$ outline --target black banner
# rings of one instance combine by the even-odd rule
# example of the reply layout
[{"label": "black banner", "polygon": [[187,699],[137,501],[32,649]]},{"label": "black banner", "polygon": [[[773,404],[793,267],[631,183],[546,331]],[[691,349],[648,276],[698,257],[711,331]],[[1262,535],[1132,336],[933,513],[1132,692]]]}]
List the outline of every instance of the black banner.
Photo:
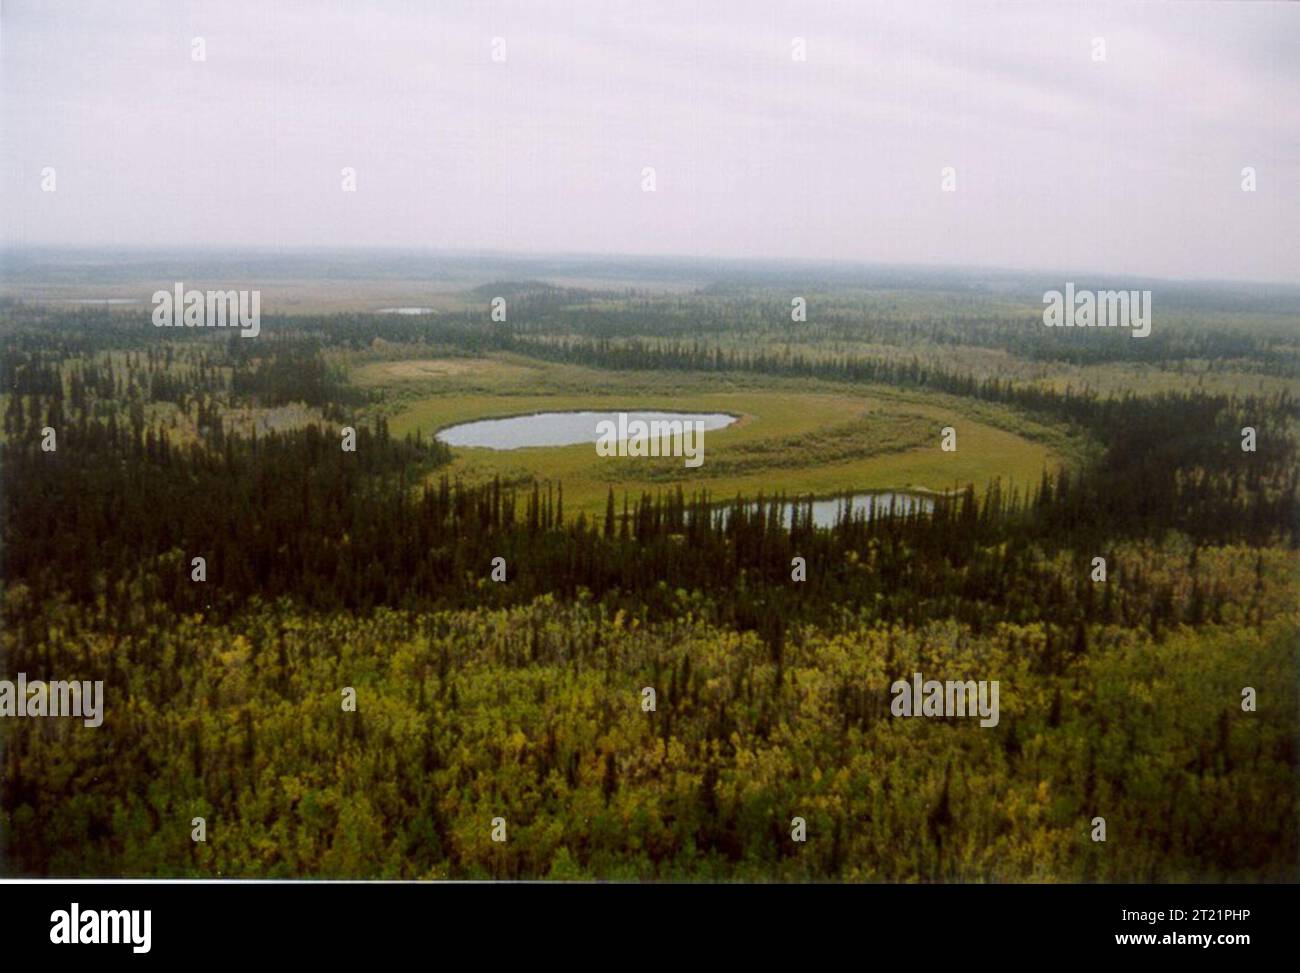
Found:
[{"label": "black banner", "polygon": [[1060,957],[1099,952],[1184,958],[1195,953],[1229,962],[1260,947],[1280,949],[1293,939],[1294,888],[1285,886],[980,886],[577,884],[250,882],[186,883],[112,883],[38,882],[0,884],[6,957],[39,954],[82,962],[111,956],[136,961],[375,958],[377,953],[437,950],[445,958],[539,961],[576,949],[588,957],[762,957],[803,944],[856,956],[1010,958],[1052,949]]}]

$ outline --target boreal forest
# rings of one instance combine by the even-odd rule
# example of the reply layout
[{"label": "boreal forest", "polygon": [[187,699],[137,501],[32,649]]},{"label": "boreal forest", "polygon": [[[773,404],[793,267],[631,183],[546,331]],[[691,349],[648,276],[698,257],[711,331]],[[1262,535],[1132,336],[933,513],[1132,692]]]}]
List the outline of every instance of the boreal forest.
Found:
[{"label": "boreal forest", "polygon": [[[817,282],[806,323],[791,323],[789,286],[738,275],[689,289],[486,282],[449,307],[414,316],[327,310],[266,317],[256,340],[216,329],[154,329],[146,311],[5,301],[0,307],[2,678],[103,680],[105,720],[0,719],[0,872],[13,876],[488,878],[810,881],[1223,882],[1294,880],[1297,860],[1300,346],[1292,304],[1177,294],[1150,336],[1043,328],[1035,301],[902,280],[873,288],[834,278]],[[737,417],[708,437],[704,464],[598,457],[589,445],[497,451],[450,446],[439,434],[457,422],[582,408],[678,409]],[[899,718],[892,685],[917,673],[926,679],[998,681],[999,720]],[[852,506],[857,494],[881,497],[868,515]],[[510,307],[505,322],[489,314],[498,294]]]}]

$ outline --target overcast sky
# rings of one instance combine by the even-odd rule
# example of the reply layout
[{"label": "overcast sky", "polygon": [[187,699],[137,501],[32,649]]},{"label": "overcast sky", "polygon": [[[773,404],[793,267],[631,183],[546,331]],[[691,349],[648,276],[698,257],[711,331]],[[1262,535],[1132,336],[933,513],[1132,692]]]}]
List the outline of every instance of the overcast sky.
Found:
[{"label": "overcast sky", "polygon": [[[1,0],[0,215],[4,244],[388,245],[513,251],[719,255],[998,266],[1300,282],[1300,3],[1179,3],[773,2],[769,0],[498,2],[184,2]],[[1244,166],[1257,169],[1257,192],[1241,191]],[[356,168],[356,193],[341,191],[344,166]],[[940,189],[944,166],[956,169],[956,193]],[[42,169],[55,168],[56,192],[42,192]],[[646,166],[655,167],[656,191],[642,191]],[[806,61],[792,58],[794,38],[805,38]],[[202,37],[207,60],[192,59],[194,37]],[[1104,38],[1105,61],[1093,60],[1094,38]],[[504,61],[493,61],[494,38],[504,39]]]}]

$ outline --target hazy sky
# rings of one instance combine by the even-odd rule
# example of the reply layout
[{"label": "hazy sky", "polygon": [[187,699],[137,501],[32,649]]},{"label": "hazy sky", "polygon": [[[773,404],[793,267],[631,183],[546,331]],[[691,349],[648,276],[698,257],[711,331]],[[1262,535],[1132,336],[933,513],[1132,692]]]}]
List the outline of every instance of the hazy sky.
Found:
[{"label": "hazy sky", "polygon": [[[536,252],[695,254],[1000,266],[1300,282],[1300,3],[1178,3],[772,2],[768,0],[497,2],[182,2],[1,0],[0,219],[5,244],[121,244],[392,245]],[[955,167],[957,192],[940,191],[944,166]],[[1245,165],[1257,169],[1257,192],[1240,189]],[[344,166],[356,168],[356,193],[341,191]],[[42,168],[56,169],[56,192],[42,192]],[[656,192],[641,190],[645,166],[655,167]],[[206,61],[192,60],[194,37],[204,38]],[[792,58],[794,38],[806,39],[806,61]],[[1093,38],[1104,38],[1106,59],[1093,61]],[[493,38],[503,38],[505,61],[493,61]]]}]

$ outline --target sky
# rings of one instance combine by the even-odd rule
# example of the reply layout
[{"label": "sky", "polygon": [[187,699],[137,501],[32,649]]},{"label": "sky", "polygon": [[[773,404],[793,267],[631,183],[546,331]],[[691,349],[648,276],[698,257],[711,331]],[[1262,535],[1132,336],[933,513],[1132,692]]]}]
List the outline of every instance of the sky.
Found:
[{"label": "sky", "polygon": [[[817,2],[806,0],[387,2],[0,0],[0,241],[6,246],[387,246],[525,253],[658,254],[998,267],[1300,283],[1300,3]],[[1242,191],[1246,166],[1255,169],[1255,191]],[[355,170],[355,191],[344,190],[344,167]],[[945,166],[953,169],[956,191],[944,191]]]}]

